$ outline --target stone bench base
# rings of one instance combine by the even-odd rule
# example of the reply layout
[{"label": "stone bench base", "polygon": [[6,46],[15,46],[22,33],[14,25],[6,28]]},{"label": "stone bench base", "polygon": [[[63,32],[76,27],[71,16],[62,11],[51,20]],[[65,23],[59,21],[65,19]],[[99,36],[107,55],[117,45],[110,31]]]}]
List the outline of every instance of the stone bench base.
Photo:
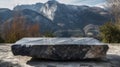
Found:
[{"label": "stone bench base", "polygon": [[26,47],[28,46],[14,45],[12,47],[12,51],[14,55],[18,55],[29,56],[36,58],[43,59],[58,60],[72,60],[87,59],[95,59],[102,58],[106,56],[106,53],[108,49],[108,46],[106,45],[37,45]]}]

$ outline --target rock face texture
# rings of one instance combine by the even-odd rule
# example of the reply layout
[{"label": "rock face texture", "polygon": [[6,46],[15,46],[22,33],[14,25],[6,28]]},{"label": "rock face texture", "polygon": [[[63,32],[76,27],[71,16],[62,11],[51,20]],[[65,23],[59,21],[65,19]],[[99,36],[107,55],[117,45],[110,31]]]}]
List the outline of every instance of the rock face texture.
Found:
[{"label": "rock face texture", "polygon": [[98,59],[102,58],[106,56],[106,53],[108,49],[108,46],[105,44],[101,43],[97,40],[92,38],[24,38],[19,41],[18,41],[13,45],[12,46],[12,51],[14,55],[30,56],[34,58],[44,59],[51,60],[76,60],[91,59]]}]

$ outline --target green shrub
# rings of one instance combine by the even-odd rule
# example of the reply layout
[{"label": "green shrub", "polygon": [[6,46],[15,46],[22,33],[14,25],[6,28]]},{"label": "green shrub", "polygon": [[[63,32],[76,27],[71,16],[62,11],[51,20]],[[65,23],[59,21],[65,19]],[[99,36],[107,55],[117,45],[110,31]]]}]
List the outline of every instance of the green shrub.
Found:
[{"label": "green shrub", "polygon": [[109,23],[105,23],[104,25],[100,27],[100,37],[101,37],[103,42],[110,43],[120,43],[120,29],[114,24],[110,22]]}]

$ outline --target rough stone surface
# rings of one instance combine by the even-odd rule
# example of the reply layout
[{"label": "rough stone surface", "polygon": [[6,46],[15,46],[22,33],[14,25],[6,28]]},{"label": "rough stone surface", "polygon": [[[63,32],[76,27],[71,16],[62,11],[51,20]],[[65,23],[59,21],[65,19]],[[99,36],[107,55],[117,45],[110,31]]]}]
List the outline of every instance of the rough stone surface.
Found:
[{"label": "rough stone surface", "polygon": [[[58,39],[58,37],[55,43],[53,39],[53,42],[49,42],[49,40],[51,41],[52,39],[51,38],[47,39],[47,43],[48,42],[47,44],[43,39],[39,40],[41,39],[36,40],[34,39],[29,39],[29,37],[27,41],[27,39],[23,39],[17,42],[15,43],[17,44],[12,45],[12,51],[14,55],[30,56],[34,58],[44,59],[49,60],[76,60],[91,59],[95,59],[104,58],[106,55],[107,49],[108,51],[108,46],[104,44],[103,44],[98,41],[94,39],[88,38],[84,39],[86,38],[74,38],[70,40],[71,39]],[[89,40],[91,43],[89,45]],[[91,42],[91,41],[95,42],[94,41],[96,42],[94,43]],[[19,43],[22,42],[21,44]],[[58,42],[59,40],[59,44]],[[70,42],[71,41],[73,42]],[[73,44],[70,44],[71,43]]]},{"label": "rough stone surface", "polygon": [[106,56],[106,52],[108,48],[106,45],[97,46],[95,45],[96,46],[92,45],[93,46],[89,45],[91,46],[86,45],[88,46],[82,45],[79,46],[75,45],[68,45],[70,46],[66,45],[52,46],[54,45],[50,46],[52,45],[41,46],[43,45],[39,46],[41,45],[37,46],[37,45],[29,47],[24,46],[14,45],[13,47],[12,45],[12,50],[14,55],[18,55],[29,56],[36,58],[44,59],[55,60],[71,60],[86,59],[95,59],[102,58]]},{"label": "rough stone surface", "polygon": [[120,67],[120,62],[119,64],[120,60],[120,46],[119,46],[120,44],[116,45],[117,44],[112,45],[114,44],[109,45],[109,49],[107,53],[107,60],[109,61],[104,62],[106,61],[71,61],[73,62],[69,61],[69,62],[64,61],[66,62],[62,62],[56,61],[57,62],[53,61],[54,62],[50,61],[44,61],[31,59],[31,57],[23,56],[25,57],[18,55],[20,56],[15,56],[12,54],[11,47],[12,44],[0,44],[0,67],[47,67],[51,66],[54,67]]}]

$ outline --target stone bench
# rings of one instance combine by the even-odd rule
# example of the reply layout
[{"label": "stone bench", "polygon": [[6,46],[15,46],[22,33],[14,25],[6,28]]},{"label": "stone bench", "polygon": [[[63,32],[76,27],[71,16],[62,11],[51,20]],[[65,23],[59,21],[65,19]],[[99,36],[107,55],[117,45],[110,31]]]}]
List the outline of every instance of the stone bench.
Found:
[{"label": "stone bench", "polygon": [[12,46],[12,51],[14,55],[30,56],[34,58],[44,59],[49,60],[77,60],[92,59],[98,59],[106,57],[106,54],[108,50],[108,45],[100,42],[97,40],[93,38],[24,38],[18,41],[13,45]]}]

